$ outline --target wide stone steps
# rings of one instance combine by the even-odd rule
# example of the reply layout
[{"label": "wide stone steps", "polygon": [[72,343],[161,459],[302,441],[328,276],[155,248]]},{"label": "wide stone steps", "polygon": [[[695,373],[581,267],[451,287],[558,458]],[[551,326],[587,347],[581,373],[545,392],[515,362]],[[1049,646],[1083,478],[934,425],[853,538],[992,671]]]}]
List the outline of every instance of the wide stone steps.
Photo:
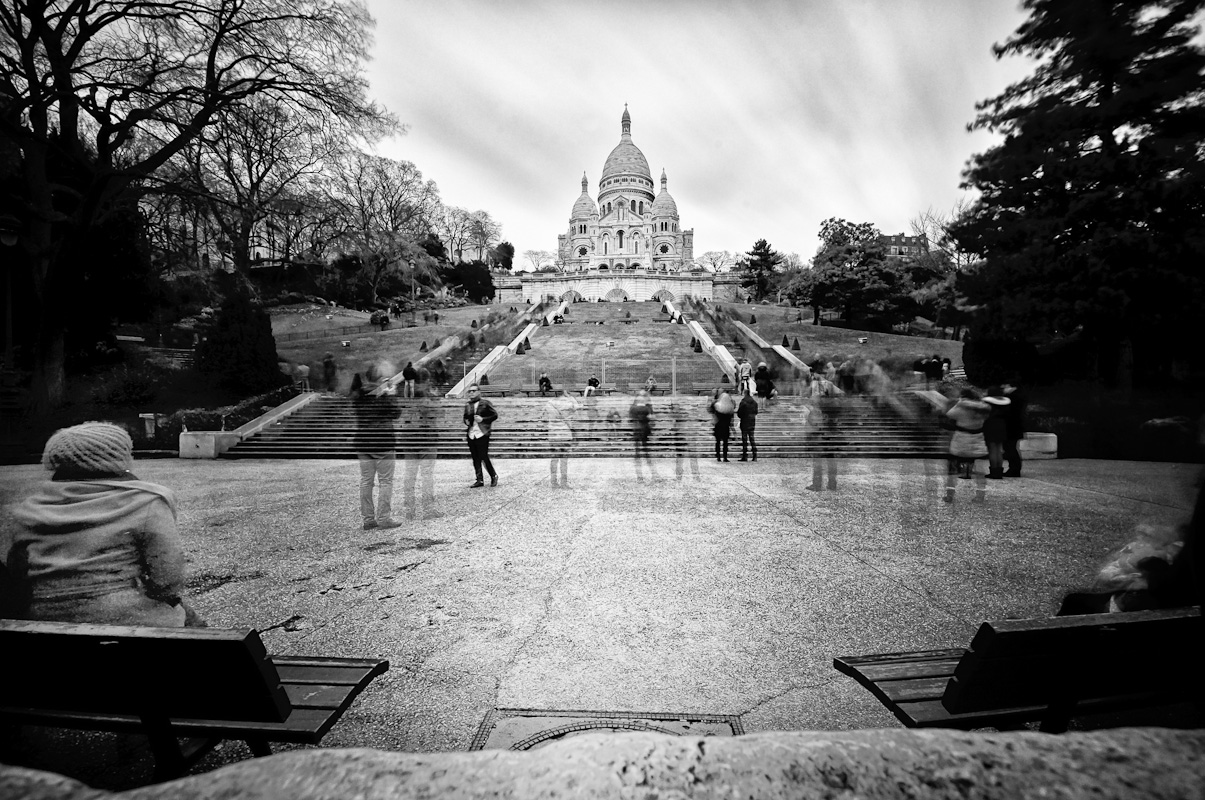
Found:
[{"label": "wide stone steps", "polygon": [[[933,421],[905,394],[888,403],[875,403],[865,398],[843,398],[839,424],[834,432],[806,422],[805,405],[794,399],[781,401],[759,415],[756,431],[759,457],[807,457],[829,451],[845,457],[890,457],[931,456],[944,453],[944,437]],[[348,398],[330,395],[319,397],[299,411],[236,445],[223,458],[356,458],[356,419]],[[394,429],[377,435],[385,442],[392,440],[400,455],[415,452],[438,458],[467,458],[461,400],[400,400],[402,413]],[[705,398],[691,396],[655,397],[650,451],[653,456],[671,457],[683,452],[705,455],[713,454],[712,425]],[[536,398],[496,398],[491,400],[501,415],[491,438],[491,454],[500,458],[550,457],[561,445],[548,434],[548,401]],[[623,457],[632,455],[632,426],[627,414],[631,398],[613,395],[584,405],[573,418],[572,457]],[[735,419],[730,451],[741,444]]]}]

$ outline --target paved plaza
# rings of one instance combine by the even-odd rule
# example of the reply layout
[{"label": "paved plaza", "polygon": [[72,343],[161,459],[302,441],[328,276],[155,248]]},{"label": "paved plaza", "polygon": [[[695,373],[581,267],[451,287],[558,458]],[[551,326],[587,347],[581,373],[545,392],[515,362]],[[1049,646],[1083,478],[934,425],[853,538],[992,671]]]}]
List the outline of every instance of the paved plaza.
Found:
[{"label": "paved plaza", "polygon": [[[325,746],[415,751],[468,750],[485,716],[496,708],[603,711],[738,716],[744,732],[790,729],[845,730],[899,726],[873,697],[830,666],[833,656],[965,645],[983,619],[1052,615],[1065,591],[1087,585],[1107,552],[1129,540],[1138,523],[1178,523],[1189,516],[1201,471],[1197,465],[1069,460],[1027,462],[1022,480],[989,481],[986,503],[973,503],[970,481],[960,481],[956,502],[944,504],[945,461],[842,459],[836,491],[811,492],[811,461],[778,459],[724,465],[705,458],[676,481],[673,460],[657,459],[658,480],[639,482],[627,459],[580,459],[570,464],[570,489],[553,489],[545,460],[498,460],[499,487],[469,490],[472,472],[468,459],[434,461],[435,502],[396,530],[360,530],[355,461],[139,461],[136,474],[176,490],[194,603],[215,627],[257,627],[271,653],[388,657],[392,669],[369,686],[325,740]],[[61,752],[35,764],[103,785],[123,786],[140,763],[128,746],[94,734],[54,734],[87,743],[92,760]],[[6,511],[46,474],[34,465],[0,468],[0,544],[5,550],[12,523]],[[198,769],[247,757],[243,743],[227,743]],[[395,509],[402,519],[404,464],[398,464]]]}]

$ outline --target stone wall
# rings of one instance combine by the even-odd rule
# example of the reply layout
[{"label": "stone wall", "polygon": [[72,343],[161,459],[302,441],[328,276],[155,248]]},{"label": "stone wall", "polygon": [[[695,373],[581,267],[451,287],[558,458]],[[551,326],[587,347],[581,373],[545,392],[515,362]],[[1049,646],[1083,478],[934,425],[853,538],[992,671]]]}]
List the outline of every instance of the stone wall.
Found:
[{"label": "stone wall", "polygon": [[358,750],[300,750],[234,764],[209,773],[117,794],[102,793],[56,775],[0,765],[0,797],[147,800],[364,798],[723,798],[909,798],[916,800],[1037,797],[1142,800],[1146,798],[1202,798],[1205,794],[1205,732],[1154,728],[1125,728],[1099,732],[1062,734],[887,730],[761,733],[732,738],[675,737],[648,733],[581,735],[529,752],[495,751],[421,754]]}]

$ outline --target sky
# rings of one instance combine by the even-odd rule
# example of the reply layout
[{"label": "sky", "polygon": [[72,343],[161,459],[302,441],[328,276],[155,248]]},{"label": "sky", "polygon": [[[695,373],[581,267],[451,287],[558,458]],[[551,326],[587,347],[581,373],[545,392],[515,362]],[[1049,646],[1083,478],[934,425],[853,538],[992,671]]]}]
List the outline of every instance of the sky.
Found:
[{"label": "sky", "polygon": [[808,259],[817,251],[820,222],[831,217],[876,224],[883,233],[910,233],[910,221],[928,209],[945,213],[969,193],[959,187],[967,160],[998,141],[988,131],[967,132],[978,101],[994,96],[1033,71],[1034,63],[1020,57],[995,58],[990,47],[1007,39],[1026,18],[1017,0],[642,0],[560,0],[367,0],[377,24],[369,76],[371,96],[398,117],[407,132],[377,145],[378,154],[412,162],[439,187],[444,204],[489,212],[516,249],[515,268],[525,268],[524,250],[556,250],[558,234],[566,232],[584,171],[594,198],[605,158],[620,139],[620,119],[627,104],[633,141],[648,159],[654,183],[664,168],[683,228],[694,230],[695,256],[710,250],[747,251],[763,237],[775,250]]}]

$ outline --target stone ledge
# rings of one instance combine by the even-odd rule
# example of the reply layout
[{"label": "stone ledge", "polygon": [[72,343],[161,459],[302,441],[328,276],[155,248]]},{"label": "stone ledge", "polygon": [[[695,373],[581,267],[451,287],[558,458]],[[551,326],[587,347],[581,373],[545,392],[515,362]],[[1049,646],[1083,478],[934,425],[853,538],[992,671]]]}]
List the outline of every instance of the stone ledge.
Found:
[{"label": "stone ledge", "polygon": [[847,732],[768,732],[732,738],[675,737],[650,733],[581,735],[529,752],[494,751],[420,754],[358,749],[302,750],[241,762],[208,773],[116,794],[100,792],[60,776],[0,765],[0,797],[84,800],[174,800],[288,798],[303,800],[343,797],[375,798],[604,797],[726,798],[731,797],[832,797],[940,799],[1041,797],[1074,798],[1200,798],[1205,781],[1205,730],[1127,728],[1088,733],[968,733],[944,730],[874,730]]}]

